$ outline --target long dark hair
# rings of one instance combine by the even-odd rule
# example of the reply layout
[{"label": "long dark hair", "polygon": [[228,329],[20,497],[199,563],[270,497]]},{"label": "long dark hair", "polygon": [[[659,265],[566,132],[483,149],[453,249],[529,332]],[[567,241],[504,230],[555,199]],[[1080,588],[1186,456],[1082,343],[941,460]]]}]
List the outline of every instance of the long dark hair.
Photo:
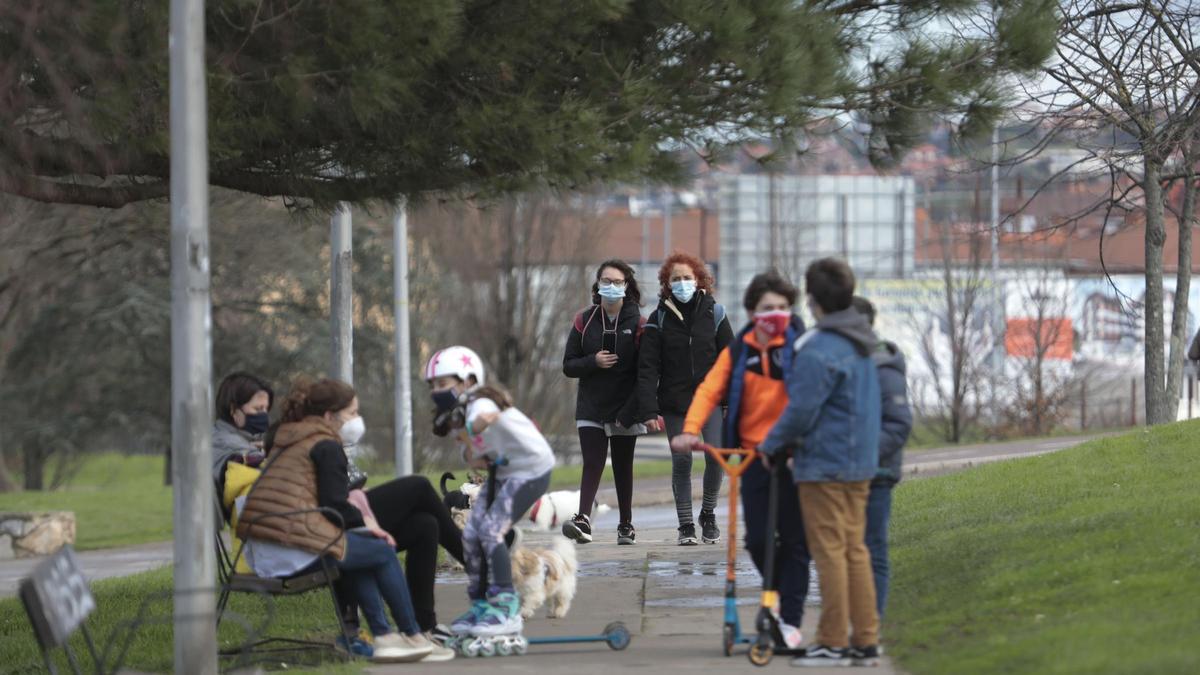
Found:
[{"label": "long dark hair", "polygon": [[613,268],[618,270],[624,275],[626,282],[626,292],[624,300],[637,306],[641,306],[641,296],[633,268],[628,263],[618,259],[610,259],[600,264],[596,271],[592,291],[593,304],[600,304],[599,286],[598,282],[602,273],[605,268]]},{"label": "long dark hair", "polygon": [[274,404],[274,393],[271,387],[263,380],[252,374],[245,372],[234,372],[225,377],[218,387],[215,405],[217,419],[234,425],[232,411],[246,405],[260,390],[268,395],[268,412]]}]

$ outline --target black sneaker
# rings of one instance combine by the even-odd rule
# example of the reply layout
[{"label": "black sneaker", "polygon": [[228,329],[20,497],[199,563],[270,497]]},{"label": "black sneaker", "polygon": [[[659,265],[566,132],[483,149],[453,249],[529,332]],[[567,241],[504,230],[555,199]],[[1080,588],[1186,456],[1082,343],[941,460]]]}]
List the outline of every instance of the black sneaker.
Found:
[{"label": "black sneaker", "polygon": [[428,637],[437,644],[443,646],[455,636],[452,630],[444,624],[439,623],[428,633]]},{"label": "black sneaker", "polygon": [[635,530],[631,523],[621,523],[617,529],[617,541],[618,545],[632,545],[636,543],[636,535]]},{"label": "black sneaker", "polygon": [[848,651],[848,656],[854,666],[861,666],[872,667],[880,665],[881,648],[877,645],[873,645],[862,647],[850,647]]},{"label": "black sneaker", "polygon": [[589,516],[582,514],[576,514],[572,519],[565,522],[562,528],[562,534],[569,539],[581,544],[592,542],[592,533]]},{"label": "black sneaker", "polygon": [[720,530],[717,525],[715,513],[702,511],[699,516],[702,534],[702,541],[706,544],[715,544],[720,542],[721,537]]},{"label": "black sneaker", "polygon": [[796,658],[791,661],[791,666],[804,667],[847,667],[852,665],[852,660],[848,657],[846,649],[829,647],[824,645],[814,645],[806,650],[805,655]]},{"label": "black sneaker", "polygon": [[683,525],[678,528],[678,546],[697,546],[699,542],[696,533],[694,524],[686,524],[688,525]]}]

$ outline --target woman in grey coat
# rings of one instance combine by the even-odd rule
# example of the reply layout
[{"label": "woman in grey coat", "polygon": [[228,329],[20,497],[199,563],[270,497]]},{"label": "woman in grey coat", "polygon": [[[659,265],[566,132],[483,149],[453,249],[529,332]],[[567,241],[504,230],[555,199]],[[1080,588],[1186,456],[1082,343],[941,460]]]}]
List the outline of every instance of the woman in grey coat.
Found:
[{"label": "woman in grey coat", "polygon": [[216,419],[212,434],[214,479],[220,484],[226,462],[233,460],[256,467],[263,459],[263,437],[269,426],[269,412],[273,403],[274,393],[270,386],[260,378],[245,372],[236,372],[227,376],[219,386],[216,399]]}]

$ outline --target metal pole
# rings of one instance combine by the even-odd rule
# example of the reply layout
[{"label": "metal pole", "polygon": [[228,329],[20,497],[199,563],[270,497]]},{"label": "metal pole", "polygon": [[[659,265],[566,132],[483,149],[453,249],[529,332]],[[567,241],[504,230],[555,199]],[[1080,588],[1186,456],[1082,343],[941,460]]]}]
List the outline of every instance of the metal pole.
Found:
[{"label": "metal pole", "polygon": [[641,250],[640,271],[643,276],[648,278],[649,252],[650,223],[649,218],[649,206],[650,200],[648,187],[643,186],[642,197],[643,198],[642,205],[641,220],[642,227]]},{"label": "metal pole", "polygon": [[353,298],[352,275],[353,262],[352,249],[352,223],[350,205],[341,202],[331,217],[331,314],[332,354],[331,377],[353,385]]},{"label": "metal pole", "polygon": [[174,672],[213,674],[218,672],[214,592],[201,592],[215,582],[213,487],[211,471],[211,425],[214,418],[211,391],[211,309],[208,222],[208,162],[204,0],[171,0],[169,23],[169,44],[171,256],[172,442],[173,451],[174,605]]},{"label": "metal pole", "polygon": [[413,474],[413,450],[410,329],[409,317],[408,238],[406,200],[402,199],[397,206],[394,221],[394,245],[393,256],[395,295],[394,304],[394,314],[396,342],[394,371],[395,375],[395,470],[397,477]]},{"label": "metal pole", "polygon": [[999,271],[999,233],[1000,219],[999,196],[999,123],[993,128],[991,155],[991,188],[990,192],[991,220],[991,248],[993,339],[991,378],[991,401],[993,414],[998,422],[1000,413],[997,403],[999,380],[1004,363],[1003,341],[1002,336],[1004,332],[1004,313],[1001,307],[1001,295]]},{"label": "metal pole", "polygon": [[666,193],[664,204],[663,239],[663,257],[664,261],[670,255],[671,251],[672,219],[673,200],[674,194],[673,189],[669,189]]}]

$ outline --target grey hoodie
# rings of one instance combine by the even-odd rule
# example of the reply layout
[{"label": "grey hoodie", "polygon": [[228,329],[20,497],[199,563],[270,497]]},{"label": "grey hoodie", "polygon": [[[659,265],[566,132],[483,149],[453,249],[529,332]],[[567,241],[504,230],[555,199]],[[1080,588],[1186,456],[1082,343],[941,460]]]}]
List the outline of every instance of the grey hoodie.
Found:
[{"label": "grey hoodie", "polygon": [[223,420],[217,420],[214,425],[212,433],[213,461],[213,471],[214,479],[221,481],[221,472],[229,458],[235,455],[242,455],[259,449],[254,445],[255,437],[244,430],[238,428]]},{"label": "grey hoodie", "polygon": [[866,316],[852,308],[843,311],[827,314],[818,321],[816,328],[841,335],[849,340],[854,346],[860,356],[867,356],[873,353],[879,341]]},{"label": "grey hoodie", "polygon": [[901,479],[903,448],[907,441],[913,425],[913,418],[907,394],[905,357],[896,345],[890,342],[881,341],[871,356],[877,368],[882,401],[881,412],[882,423],[879,444],[879,470],[875,480],[877,484],[893,485]]}]

